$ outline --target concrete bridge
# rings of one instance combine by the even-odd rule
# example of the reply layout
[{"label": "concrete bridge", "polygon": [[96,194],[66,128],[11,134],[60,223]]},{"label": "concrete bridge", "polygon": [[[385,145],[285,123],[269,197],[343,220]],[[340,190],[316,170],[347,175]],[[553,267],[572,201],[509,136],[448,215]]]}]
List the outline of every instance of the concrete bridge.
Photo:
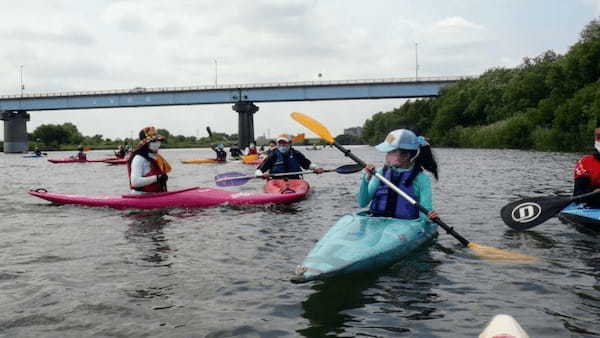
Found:
[{"label": "concrete bridge", "polygon": [[138,87],[130,89],[95,91],[32,93],[20,95],[0,95],[0,119],[4,121],[4,152],[10,153],[27,151],[27,132],[26,123],[30,118],[29,111],[113,108],[180,105],[223,104],[233,103],[232,109],[238,113],[239,144],[243,148],[254,140],[253,116],[260,108],[254,103],[263,102],[341,100],[384,99],[399,98],[433,97],[439,95],[441,88],[467,77],[421,77],[417,78],[400,78],[330,81],[320,81],[244,84],[206,86],[152,88]]}]

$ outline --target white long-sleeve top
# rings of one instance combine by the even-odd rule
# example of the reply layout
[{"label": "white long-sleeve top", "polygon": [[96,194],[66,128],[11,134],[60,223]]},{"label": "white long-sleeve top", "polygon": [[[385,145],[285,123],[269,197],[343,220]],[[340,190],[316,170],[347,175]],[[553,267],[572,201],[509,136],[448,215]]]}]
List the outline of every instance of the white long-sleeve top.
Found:
[{"label": "white long-sleeve top", "polygon": [[[157,177],[156,175],[145,177],[151,170],[151,162],[139,155],[135,155],[131,163],[131,170],[130,179],[132,187],[140,188],[157,182]],[[132,189],[130,190],[131,194],[144,194],[144,192]],[[154,153],[149,153],[150,158],[155,158]]]}]

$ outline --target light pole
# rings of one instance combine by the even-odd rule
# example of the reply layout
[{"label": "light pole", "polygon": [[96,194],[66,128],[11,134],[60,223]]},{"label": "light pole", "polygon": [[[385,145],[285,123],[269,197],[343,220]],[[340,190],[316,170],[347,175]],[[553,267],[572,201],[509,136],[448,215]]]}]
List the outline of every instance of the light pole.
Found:
[{"label": "light pole", "polygon": [[218,64],[217,59],[213,59],[215,66],[215,86],[217,86],[218,82]]},{"label": "light pole", "polygon": [[24,65],[20,65],[20,83],[21,97],[23,96],[23,92],[25,87],[23,83],[23,69]]},{"label": "light pole", "polygon": [[418,81],[418,72],[419,68],[418,59],[418,43],[415,42],[415,80]]}]

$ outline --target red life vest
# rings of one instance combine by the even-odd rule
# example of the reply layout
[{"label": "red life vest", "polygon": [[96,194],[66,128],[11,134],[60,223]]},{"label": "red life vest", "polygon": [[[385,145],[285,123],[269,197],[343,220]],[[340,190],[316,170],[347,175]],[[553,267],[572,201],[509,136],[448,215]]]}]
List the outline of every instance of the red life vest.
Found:
[{"label": "red life vest", "polygon": [[251,149],[253,148],[249,148],[248,150],[248,154],[247,155],[259,154],[258,153],[256,148]]},{"label": "red life vest", "polygon": [[[127,166],[129,180],[130,184],[130,188],[134,190],[146,192],[163,192],[162,186],[157,182],[141,187],[134,187],[131,183],[131,161],[128,161]],[[145,177],[154,176],[159,175],[164,173],[157,165],[156,161],[152,160],[150,162],[150,166],[151,168],[149,172],[143,176]]]},{"label": "red life vest", "polygon": [[600,188],[600,161],[596,159],[593,155],[586,155],[579,160],[576,165],[574,171],[574,180],[582,177],[586,177],[590,179],[592,187],[592,189]]}]

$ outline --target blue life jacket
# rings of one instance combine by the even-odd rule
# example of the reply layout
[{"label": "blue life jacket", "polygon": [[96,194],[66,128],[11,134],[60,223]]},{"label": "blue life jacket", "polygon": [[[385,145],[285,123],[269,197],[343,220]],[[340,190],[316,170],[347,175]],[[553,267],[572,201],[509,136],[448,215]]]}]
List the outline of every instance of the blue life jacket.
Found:
[{"label": "blue life jacket", "polygon": [[[276,156],[273,166],[270,171],[271,174],[285,173],[292,172],[297,172],[302,170],[301,166],[294,156],[295,151],[291,148],[287,153],[283,154],[279,150],[274,150],[271,156]],[[299,178],[299,175],[290,175],[289,179],[290,178]]]},{"label": "blue life jacket", "polygon": [[[370,212],[377,216],[391,217],[403,219],[415,219],[419,217],[419,210],[405,199],[400,196],[385,184],[381,183],[376,192],[370,205]],[[415,169],[399,172],[393,169],[385,167],[383,176],[415,200],[418,200],[413,188],[412,183],[406,184],[408,178]]]}]

